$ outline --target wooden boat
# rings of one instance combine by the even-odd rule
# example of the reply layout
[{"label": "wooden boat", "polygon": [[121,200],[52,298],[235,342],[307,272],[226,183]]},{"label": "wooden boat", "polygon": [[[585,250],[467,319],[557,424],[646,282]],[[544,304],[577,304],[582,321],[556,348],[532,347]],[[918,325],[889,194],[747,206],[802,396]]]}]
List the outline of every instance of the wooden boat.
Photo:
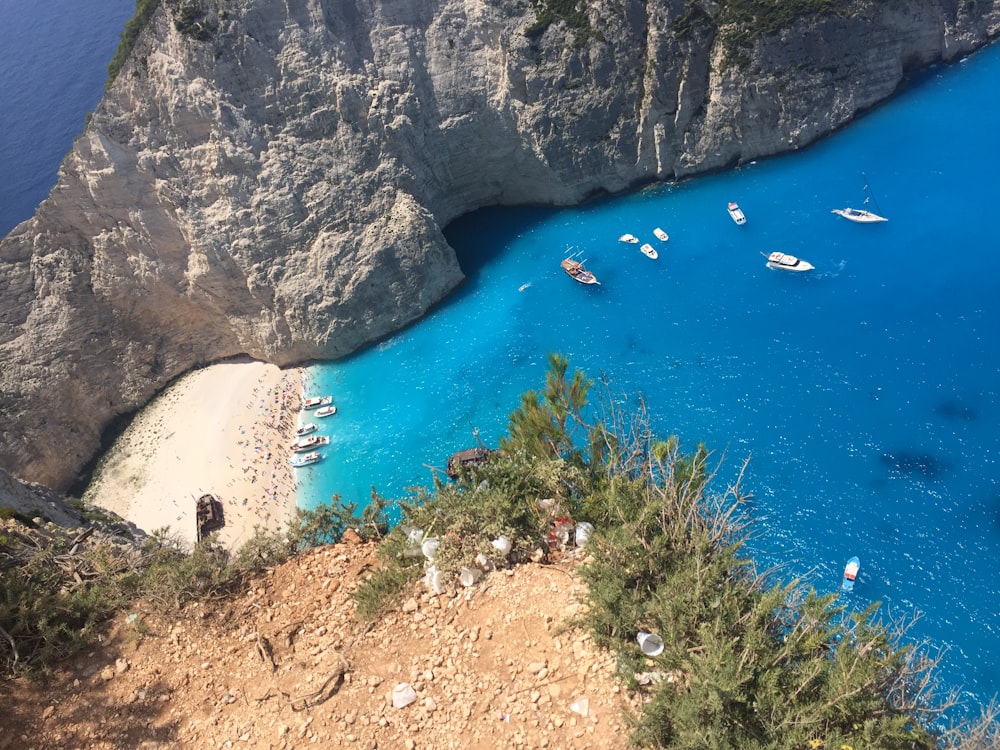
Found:
[{"label": "wooden boat", "polygon": [[641,252],[651,259],[654,259],[658,258],[658,252],[649,243],[644,243],[640,248]]},{"label": "wooden boat", "polygon": [[331,404],[330,405],[326,405],[316,410],[314,413],[316,417],[325,417],[333,415],[337,413],[337,407]]},{"label": "wooden boat", "polygon": [[669,240],[669,235],[665,231],[658,227],[654,228],[653,232],[657,239],[661,241],[665,242]]},{"label": "wooden boat", "polygon": [[291,449],[295,452],[304,452],[321,445],[327,445],[331,442],[329,436],[311,435],[294,441],[291,445]]},{"label": "wooden boat", "polygon": [[447,476],[453,479],[457,478],[462,470],[470,468],[484,465],[488,462],[495,451],[485,447],[477,447],[456,452],[447,459],[446,472]]},{"label": "wooden boat", "polygon": [[807,261],[800,259],[795,256],[778,252],[773,252],[765,256],[767,259],[767,264],[768,268],[797,272],[809,271],[814,269],[813,265]]},{"label": "wooden boat", "polygon": [[833,209],[832,213],[836,214],[855,223],[863,223],[868,224],[886,222],[888,219],[867,209],[868,204],[874,200],[866,176],[864,177],[864,191],[865,197],[863,202],[866,208],[862,209],[856,209],[849,207],[842,209]]},{"label": "wooden boat", "polygon": [[214,495],[204,494],[196,501],[196,537],[199,542],[210,533],[224,527],[224,516],[221,503]]},{"label": "wooden boat", "polygon": [[600,283],[593,274],[584,267],[583,263],[572,258],[568,257],[563,260],[560,265],[567,274],[575,280],[583,284],[591,285]]},{"label": "wooden boat", "polygon": [[737,202],[729,202],[727,208],[730,215],[734,222],[738,225],[742,225],[746,223],[746,217]]},{"label": "wooden boat", "polygon": [[631,234],[627,233],[622,235],[618,238],[620,242],[629,243],[634,244],[639,242],[638,238]]},{"label": "wooden boat", "polygon": [[860,561],[858,557],[854,556],[849,559],[845,567],[842,581],[841,590],[847,592],[852,592],[860,566]]},{"label": "wooden boat", "polygon": [[333,400],[332,396],[327,395],[327,396],[312,397],[304,399],[303,404],[303,409],[313,409],[332,404]]},{"label": "wooden boat", "polygon": [[322,455],[318,452],[315,451],[301,456],[297,455],[292,457],[289,461],[290,465],[295,468],[299,468],[311,465],[317,463],[322,459]]}]

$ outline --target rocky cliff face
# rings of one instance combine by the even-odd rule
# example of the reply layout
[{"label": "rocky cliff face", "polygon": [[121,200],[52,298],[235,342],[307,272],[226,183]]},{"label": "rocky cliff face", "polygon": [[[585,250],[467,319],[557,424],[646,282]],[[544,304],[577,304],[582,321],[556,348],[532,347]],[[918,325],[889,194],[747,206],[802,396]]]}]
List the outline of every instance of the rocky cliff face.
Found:
[{"label": "rocky cliff face", "polygon": [[[386,0],[374,4],[324,0],[200,0],[205,38],[178,29],[179,9],[170,1],[161,8],[63,166],[57,187],[35,215],[0,243],[0,464],[27,479],[64,489],[99,446],[100,433],[113,418],[141,406],[169,380],[197,365],[240,353],[282,364],[342,356],[417,319],[462,281],[462,272],[440,229],[453,218],[485,204],[571,203],[600,191],[619,191],[644,180],[675,178],[801,147],[850,121],[856,114],[891,95],[909,70],[971,51],[1000,30],[1000,10],[991,3],[955,3],[950,0],[892,0],[860,3],[848,14],[804,20],[788,31],[758,39],[741,66],[727,65],[712,23],[696,24],[684,35],[673,26],[686,3],[595,0],[586,7],[593,32],[580,45],[562,22],[528,36],[537,14],[532,4],[475,0]],[[719,12],[716,4],[704,2],[702,20]]]}]

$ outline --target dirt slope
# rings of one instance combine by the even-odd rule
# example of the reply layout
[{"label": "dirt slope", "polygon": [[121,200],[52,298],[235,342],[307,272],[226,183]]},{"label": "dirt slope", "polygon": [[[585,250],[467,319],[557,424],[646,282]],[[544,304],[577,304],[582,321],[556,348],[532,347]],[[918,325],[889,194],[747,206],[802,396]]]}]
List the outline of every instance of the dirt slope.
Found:
[{"label": "dirt slope", "polygon": [[[352,595],[361,576],[377,564],[373,546],[337,545],[312,551],[262,576],[247,595],[230,601],[201,604],[170,620],[140,610],[120,617],[108,629],[99,647],[44,682],[19,681],[0,685],[6,715],[0,733],[0,748],[295,748],[308,746],[358,748],[623,748],[627,746],[622,710],[628,699],[615,683],[613,657],[595,652],[586,634],[563,626],[566,618],[576,611],[580,584],[572,577],[572,563],[524,566],[491,574],[473,588],[431,597],[419,585],[399,610],[367,629],[354,621]],[[393,707],[393,688],[407,682],[415,691],[416,701],[404,708]]]}]

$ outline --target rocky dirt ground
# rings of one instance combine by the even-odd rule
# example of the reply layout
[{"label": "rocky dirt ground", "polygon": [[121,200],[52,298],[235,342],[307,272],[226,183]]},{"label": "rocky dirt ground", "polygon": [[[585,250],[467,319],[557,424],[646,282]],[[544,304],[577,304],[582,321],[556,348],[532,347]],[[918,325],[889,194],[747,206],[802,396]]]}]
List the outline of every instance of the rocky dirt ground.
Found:
[{"label": "rocky dirt ground", "polygon": [[[577,611],[583,586],[574,577],[572,560],[549,565],[529,564],[490,574],[473,587],[434,597],[418,583],[399,609],[369,627],[354,620],[352,595],[360,578],[378,564],[372,546],[343,544],[314,550],[266,573],[241,598],[199,604],[168,620],[140,606],[111,622],[98,647],[46,679],[0,683],[5,715],[0,730],[0,749],[29,748],[296,748],[310,746],[348,748],[625,748],[628,733],[623,713],[631,703],[614,678],[614,657],[595,650],[586,634],[568,627],[565,621]],[[405,683],[413,688],[416,700],[402,708],[393,706],[393,690]]]}]

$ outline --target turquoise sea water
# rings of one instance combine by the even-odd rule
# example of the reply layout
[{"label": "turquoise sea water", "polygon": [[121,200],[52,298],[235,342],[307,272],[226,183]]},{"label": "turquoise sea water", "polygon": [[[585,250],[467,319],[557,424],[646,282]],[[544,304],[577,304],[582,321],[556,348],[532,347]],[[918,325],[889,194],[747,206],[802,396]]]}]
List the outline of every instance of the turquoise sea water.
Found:
[{"label": "turquoise sea water", "polygon": [[[719,481],[732,479],[744,459],[751,458],[744,488],[753,494],[754,556],[826,591],[837,588],[846,559],[857,553],[863,562],[852,605],[881,601],[889,615],[924,613],[912,633],[948,648],[942,675],[978,700],[1000,691],[1000,493],[997,325],[1000,321],[1000,284],[994,271],[998,249],[994,228],[1000,153],[992,143],[1000,127],[1000,103],[994,93],[1000,50],[993,47],[958,65],[929,71],[888,104],[826,141],[799,153],[723,173],[564,210],[533,208],[484,210],[455,222],[447,232],[469,280],[424,321],[345,361],[310,368],[309,393],[333,393],[341,411],[322,424],[333,440],[325,462],[301,473],[300,504],[311,508],[336,494],[364,505],[373,487],[387,497],[406,497],[408,487],[432,484],[430,465],[441,467],[452,451],[474,445],[473,428],[494,445],[524,390],[542,386],[548,352],[560,351],[592,377],[609,377],[613,394],[644,394],[662,434],[677,433],[690,449],[702,440],[723,462]],[[863,200],[864,172],[888,224],[853,225],[830,211]],[[602,286],[577,285],[559,269],[559,261],[572,250],[582,252]],[[817,266],[807,275],[768,270],[760,253],[774,250],[796,254]],[[659,248],[656,262],[616,238],[629,231]],[[738,200],[749,220],[738,228],[725,211],[728,200]],[[671,235],[664,245],[651,236],[658,225]]]},{"label": "turquoise sea water", "polygon": [[[473,427],[494,444],[524,390],[541,386],[548,351],[561,351],[593,377],[608,376],[614,393],[643,393],[663,434],[676,433],[691,447],[703,440],[723,462],[720,479],[731,478],[745,457],[752,459],[744,487],[754,495],[755,556],[828,590],[836,588],[846,559],[856,553],[863,562],[852,604],[882,601],[890,613],[924,612],[913,634],[947,647],[944,676],[980,701],[1000,690],[1000,494],[997,324],[1000,320],[1000,284],[994,271],[998,152],[994,145],[1000,117],[995,81],[1000,70],[1000,46],[958,65],[930,71],[896,99],[825,142],[799,153],[672,186],[662,186],[569,210],[530,208],[483,211],[454,223],[447,231],[469,280],[423,322],[346,361],[310,368],[311,392],[333,392],[341,413],[322,422],[333,443],[323,464],[302,471],[301,505],[325,502],[334,494],[364,503],[372,486],[389,497],[406,496],[408,486],[432,483],[428,465],[442,466],[448,453],[473,444]],[[106,66],[135,4],[129,0],[59,0],[39,6],[23,0],[4,0],[0,40],[0,233],[29,217],[55,182],[56,168],[100,97]],[[865,172],[889,224],[858,227],[830,214],[830,209],[860,201]],[[569,247],[581,251],[603,285],[589,289],[570,281],[557,266]],[[759,252],[788,251],[813,262],[817,271],[802,276],[767,270]],[[657,245],[662,257],[653,262],[615,239],[627,230]],[[744,227],[734,225],[724,210],[728,200],[739,200],[749,219]],[[651,237],[656,225],[672,235],[664,246]]]}]

